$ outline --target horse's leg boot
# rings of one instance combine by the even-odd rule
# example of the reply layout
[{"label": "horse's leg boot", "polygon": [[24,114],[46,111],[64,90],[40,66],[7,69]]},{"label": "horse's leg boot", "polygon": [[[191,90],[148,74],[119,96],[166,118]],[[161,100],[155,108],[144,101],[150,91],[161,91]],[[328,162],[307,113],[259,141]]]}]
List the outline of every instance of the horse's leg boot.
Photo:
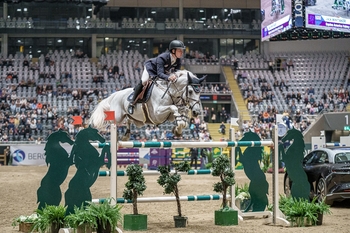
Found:
[{"label": "horse's leg boot", "polygon": [[132,102],[129,104],[128,111],[129,114],[133,114],[134,112],[134,106],[140,93],[142,90],[143,86],[142,82],[141,82],[137,84],[134,89],[134,93]]}]

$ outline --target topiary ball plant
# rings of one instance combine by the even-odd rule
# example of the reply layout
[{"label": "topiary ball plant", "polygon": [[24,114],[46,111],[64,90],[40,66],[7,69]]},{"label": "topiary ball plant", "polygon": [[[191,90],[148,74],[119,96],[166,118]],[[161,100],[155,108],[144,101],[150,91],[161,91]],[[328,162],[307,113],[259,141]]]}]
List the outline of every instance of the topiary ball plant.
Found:
[{"label": "topiary ball plant", "polygon": [[178,216],[180,217],[182,216],[181,205],[179,195],[178,183],[181,179],[180,173],[179,175],[178,172],[188,172],[190,169],[190,165],[186,162],[182,162],[180,163],[175,164],[175,172],[171,174],[170,166],[160,166],[159,165],[158,170],[161,174],[157,181],[164,189],[164,194],[169,194],[173,193],[175,196],[177,204]]},{"label": "topiary ball plant", "polygon": [[212,166],[212,175],[215,176],[219,176],[220,178],[220,182],[215,183],[213,186],[213,190],[216,192],[222,193],[223,197],[222,202],[222,209],[230,208],[227,205],[227,189],[231,186],[235,184],[234,173],[231,167],[229,158],[225,155],[220,155],[213,161]]},{"label": "topiary ball plant", "polygon": [[128,181],[125,185],[126,188],[123,193],[123,198],[130,200],[132,200],[133,206],[133,213],[134,215],[138,215],[137,201],[138,196],[143,194],[147,187],[145,184],[145,180],[141,166],[137,164],[132,164],[127,167],[126,172],[128,176]]}]

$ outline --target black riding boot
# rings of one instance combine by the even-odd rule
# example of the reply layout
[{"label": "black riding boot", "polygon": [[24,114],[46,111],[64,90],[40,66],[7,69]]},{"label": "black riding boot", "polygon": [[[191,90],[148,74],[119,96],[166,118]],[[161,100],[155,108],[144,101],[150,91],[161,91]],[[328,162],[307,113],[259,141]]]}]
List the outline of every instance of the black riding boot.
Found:
[{"label": "black riding boot", "polygon": [[138,95],[141,93],[143,86],[142,82],[140,82],[140,83],[136,85],[134,89],[134,93],[132,101],[129,105],[128,110],[128,112],[129,114],[133,114],[134,110],[134,104],[136,100]]}]

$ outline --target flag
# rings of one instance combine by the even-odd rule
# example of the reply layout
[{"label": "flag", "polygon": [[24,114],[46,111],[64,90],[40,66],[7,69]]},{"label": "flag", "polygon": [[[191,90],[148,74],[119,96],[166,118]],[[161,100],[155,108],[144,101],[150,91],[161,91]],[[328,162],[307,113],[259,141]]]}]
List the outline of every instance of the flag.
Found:
[{"label": "flag", "polygon": [[80,116],[72,116],[73,121],[73,125],[82,125],[82,117]]},{"label": "flag", "polygon": [[112,111],[106,111],[104,112],[105,114],[105,121],[110,120],[115,120],[115,116],[114,113],[116,112]]}]

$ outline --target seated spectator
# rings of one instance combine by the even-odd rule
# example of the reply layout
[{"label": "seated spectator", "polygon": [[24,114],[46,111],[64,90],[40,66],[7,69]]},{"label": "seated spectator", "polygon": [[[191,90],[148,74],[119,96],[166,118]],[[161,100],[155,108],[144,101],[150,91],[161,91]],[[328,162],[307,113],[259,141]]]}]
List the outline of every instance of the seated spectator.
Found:
[{"label": "seated spectator", "polygon": [[24,59],[23,64],[22,62],[23,66],[24,67],[29,67],[29,63],[27,59]]},{"label": "seated spectator", "polygon": [[166,140],[167,138],[166,133],[167,135],[167,131],[165,130],[161,133],[160,140]]},{"label": "seated spectator", "polygon": [[226,127],[224,123],[225,122],[222,122],[219,129],[219,132],[224,135],[226,134]]},{"label": "seated spectator", "polygon": [[140,75],[141,69],[141,68],[138,61],[137,63],[136,61],[135,66],[134,68],[136,72],[137,71]]},{"label": "seated spectator", "polygon": [[109,68],[107,72],[108,79],[114,79],[115,77],[115,73],[114,73],[112,68]]},{"label": "seated spectator", "polygon": [[119,67],[117,63],[113,66],[113,72],[116,78],[117,75],[119,75]]}]

